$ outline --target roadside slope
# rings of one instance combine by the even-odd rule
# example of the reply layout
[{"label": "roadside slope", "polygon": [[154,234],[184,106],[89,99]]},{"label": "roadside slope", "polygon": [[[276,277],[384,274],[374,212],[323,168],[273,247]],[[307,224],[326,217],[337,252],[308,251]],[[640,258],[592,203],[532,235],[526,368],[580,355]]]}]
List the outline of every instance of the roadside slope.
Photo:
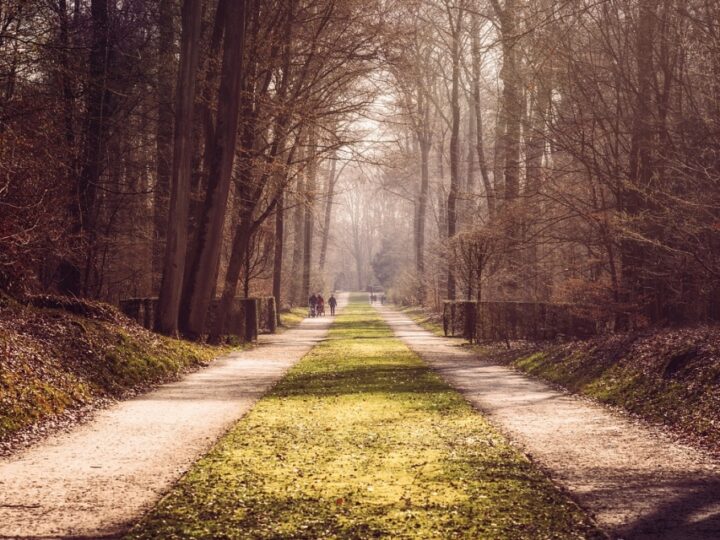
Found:
[{"label": "roadside slope", "polygon": [[210,367],[134,399],[120,403],[100,413],[90,422],[67,434],[53,436],[41,444],[0,461],[0,536],[13,538],[78,536],[99,537],[116,534],[152,506],[197,458],[206,452],[234,421],[241,417],[283,373],[326,335],[330,319],[310,319],[281,335],[261,337],[262,346],[252,350],[236,352],[218,360]]},{"label": "roadside slope", "polygon": [[379,309],[396,334],[455,387],[462,391],[473,404],[488,415],[492,422],[516,441],[587,509],[593,513],[601,526],[617,537],[639,539],[720,539],[720,465],[690,448],[676,444],[652,429],[583,400],[557,391],[545,384],[505,367],[481,361],[473,354],[456,346],[457,342],[436,336],[421,328],[407,317],[388,308]]}]

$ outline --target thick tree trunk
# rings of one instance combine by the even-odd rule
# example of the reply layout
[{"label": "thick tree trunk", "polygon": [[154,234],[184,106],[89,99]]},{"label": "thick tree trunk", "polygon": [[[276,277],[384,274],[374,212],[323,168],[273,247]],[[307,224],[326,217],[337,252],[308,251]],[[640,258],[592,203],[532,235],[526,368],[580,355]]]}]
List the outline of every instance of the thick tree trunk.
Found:
[{"label": "thick tree trunk", "polygon": [[295,206],[293,212],[293,247],[290,278],[290,298],[293,305],[304,305],[306,299],[301,298],[301,284],[302,278],[301,274],[303,255],[303,250],[304,216],[305,208],[303,202],[305,188],[304,183],[304,172],[301,172],[298,176],[296,184],[296,191],[294,199]]},{"label": "thick tree trunk", "polygon": [[184,0],[182,15],[182,32],[179,70],[177,80],[172,179],[166,244],[158,310],[157,329],[166,334],[176,334],[178,329],[178,318],[185,268],[188,238],[187,236],[193,149],[192,144],[192,124],[199,56],[201,28],[202,0]]},{"label": "thick tree trunk", "polygon": [[[650,185],[653,175],[652,150],[653,135],[652,120],[652,104],[654,69],[654,38],[657,15],[657,3],[653,0],[641,0],[638,12],[638,23],[636,41],[636,58],[638,74],[638,83],[631,140],[628,177],[629,185],[625,187],[621,196],[621,208],[629,218],[637,217],[646,209],[647,201],[643,195]],[[643,301],[653,285],[644,277],[648,260],[645,246],[626,236],[621,244],[622,279],[624,293],[631,299]],[[627,321],[621,321],[621,326],[627,325]]]},{"label": "thick tree trunk", "polygon": [[156,182],[154,192],[154,235],[152,263],[153,289],[158,290],[162,268],[167,234],[169,197],[172,174],[173,142],[173,89],[174,61],[174,37],[173,0],[160,0],[158,25],[159,35],[157,58],[157,119],[156,142]]},{"label": "thick tree trunk", "polygon": [[337,156],[335,152],[332,158],[331,169],[328,178],[327,187],[325,191],[325,201],[324,224],[322,233],[321,246],[319,261],[319,268],[321,275],[324,270],[330,233],[334,194],[336,182],[337,166]]},{"label": "thick tree trunk", "polygon": [[312,262],[315,215],[315,207],[317,175],[317,143],[314,126],[309,136],[309,149],[310,153],[309,157],[307,181],[305,192],[305,210],[304,233],[303,260],[303,267],[301,295],[302,298],[308,298],[310,294],[310,288],[312,280],[312,270],[313,266]]},{"label": "thick tree trunk", "polygon": [[79,270],[71,273],[66,292],[78,295],[87,293],[90,287],[90,281],[96,253],[96,237],[97,197],[106,154],[108,134],[114,99],[108,87],[108,74],[114,59],[114,54],[110,36],[109,0],[92,0],[90,8],[92,25],[87,101],[86,137],[77,191],[78,209],[78,221],[74,232],[80,240],[81,250],[85,256],[83,276]]},{"label": "thick tree trunk", "polygon": [[485,194],[489,220],[494,219],[496,206],[495,191],[490,179],[487,162],[485,155],[484,140],[484,130],[481,95],[481,57],[480,48],[478,15],[473,12],[472,17],[471,42],[472,70],[472,78],[473,110],[476,119],[475,126],[475,143],[479,166]]},{"label": "thick tree trunk", "polygon": [[422,281],[425,271],[425,263],[424,259],[426,226],[429,191],[429,166],[431,146],[427,141],[423,140],[419,142],[421,158],[421,181],[415,227],[415,249],[416,269],[419,277]]},{"label": "thick tree trunk", "polygon": [[279,197],[276,209],[275,222],[275,234],[273,272],[273,295],[275,299],[276,306],[277,324],[281,323],[280,317],[282,290],[282,278],[284,245],[285,223],[284,192]]},{"label": "thick tree trunk", "polygon": [[[452,31],[452,76],[451,99],[452,119],[450,145],[450,187],[447,202],[447,233],[448,241],[452,241],[457,231],[457,201],[460,179],[460,163],[461,159],[460,140],[461,117],[460,112],[459,93],[461,61],[460,52],[460,43],[462,23],[464,15],[462,9],[459,9],[456,22]],[[456,300],[456,277],[452,268],[448,266],[447,275],[447,296],[449,300]]]},{"label": "thick tree trunk", "polygon": [[240,0],[227,5],[227,30],[224,37],[224,47],[218,103],[218,111],[213,145],[205,151],[210,153],[210,163],[208,184],[202,216],[197,231],[197,255],[192,265],[186,293],[188,300],[188,313],[182,329],[190,338],[199,339],[204,333],[207,314],[217,278],[227,204],[236,148],[240,102],[240,89],[243,72],[247,0]]}]

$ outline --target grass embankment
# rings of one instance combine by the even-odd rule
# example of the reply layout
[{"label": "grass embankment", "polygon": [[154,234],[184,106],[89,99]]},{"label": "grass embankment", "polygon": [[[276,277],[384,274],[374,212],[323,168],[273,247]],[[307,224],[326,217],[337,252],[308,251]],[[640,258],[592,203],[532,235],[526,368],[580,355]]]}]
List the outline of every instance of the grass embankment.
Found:
[{"label": "grass embankment", "polygon": [[574,392],[591,397],[601,402],[627,410],[651,422],[665,425],[686,438],[720,455],[720,327],[704,327],[687,329],[661,329],[641,335],[622,334],[595,338],[591,340],[529,349],[502,354],[498,357],[523,371],[560,385]]},{"label": "grass embankment", "polygon": [[308,315],[308,309],[304,307],[293,307],[280,313],[281,326],[278,330],[282,331],[294,327],[301,323]]},{"label": "grass embankment", "polygon": [[[689,441],[720,455],[720,326],[704,326],[695,328],[655,329],[640,333],[606,335],[587,340],[558,343],[537,343],[515,342],[508,351],[504,343],[473,346],[481,358],[506,364],[571,391],[632,413],[652,423],[666,426]],[[442,335],[442,317],[422,308],[415,307],[402,309],[414,321],[435,334]]]},{"label": "grass embankment", "polygon": [[406,306],[398,309],[416,323],[436,335],[444,337],[443,322],[442,314],[433,310],[419,306]]},{"label": "grass embankment", "polygon": [[39,422],[108,398],[121,398],[160,383],[176,379],[184,372],[203,365],[226,349],[166,338],[147,331],[129,320],[108,305],[67,301],[77,313],[62,309],[51,309],[22,304],[6,296],[0,296],[0,442]]},{"label": "grass embankment", "polygon": [[288,373],[221,441],[128,536],[133,539],[170,538],[313,538],[485,538],[490,539],[591,538],[597,535],[584,514],[482,418],[469,404],[423,364],[392,332],[367,302],[355,302],[345,309],[331,329],[329,339],[318,346]]}]

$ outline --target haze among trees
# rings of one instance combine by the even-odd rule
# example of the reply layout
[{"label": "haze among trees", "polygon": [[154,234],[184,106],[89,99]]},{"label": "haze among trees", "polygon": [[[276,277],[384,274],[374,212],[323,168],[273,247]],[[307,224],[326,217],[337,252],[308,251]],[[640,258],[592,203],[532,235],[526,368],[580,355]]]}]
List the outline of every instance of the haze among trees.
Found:
[{"label": "haze among trees", "polygon": [[[117,303],[129,297],[159,297],[156,330],[193,339],[218,338],[235,297],[274,296],[279,307],[305,304],[312,290],[384,288],[399,302],[439,307],[444,299],[570,304],[581,306],[608,329],[636,328],[649,324],[705,322],[720,319],[720,2],[700,0],[176,0],[4,0],[0,2],[0,290],[15,296],[45,292]],[[216,310],[213,328],[207,315],[213,302]]]}]

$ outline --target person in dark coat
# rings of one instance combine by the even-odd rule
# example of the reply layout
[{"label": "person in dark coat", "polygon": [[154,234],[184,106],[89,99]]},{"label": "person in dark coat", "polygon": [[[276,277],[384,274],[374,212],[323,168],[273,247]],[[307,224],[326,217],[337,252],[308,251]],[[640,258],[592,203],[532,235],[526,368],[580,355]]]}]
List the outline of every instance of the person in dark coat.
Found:
[{"label": "person in dark coat", "polygon": [[316,316],[317,298],[315,294],[314,293],[309,297],[309,302],[310,314],[311,318]]},{"label": "person in dark coat", "polygon": [[328,300],[328,305],[330,306],[331,316],[335,316],[335,310],[337,305],[337,301],[335,297],[331,294],[330,298]]}]

